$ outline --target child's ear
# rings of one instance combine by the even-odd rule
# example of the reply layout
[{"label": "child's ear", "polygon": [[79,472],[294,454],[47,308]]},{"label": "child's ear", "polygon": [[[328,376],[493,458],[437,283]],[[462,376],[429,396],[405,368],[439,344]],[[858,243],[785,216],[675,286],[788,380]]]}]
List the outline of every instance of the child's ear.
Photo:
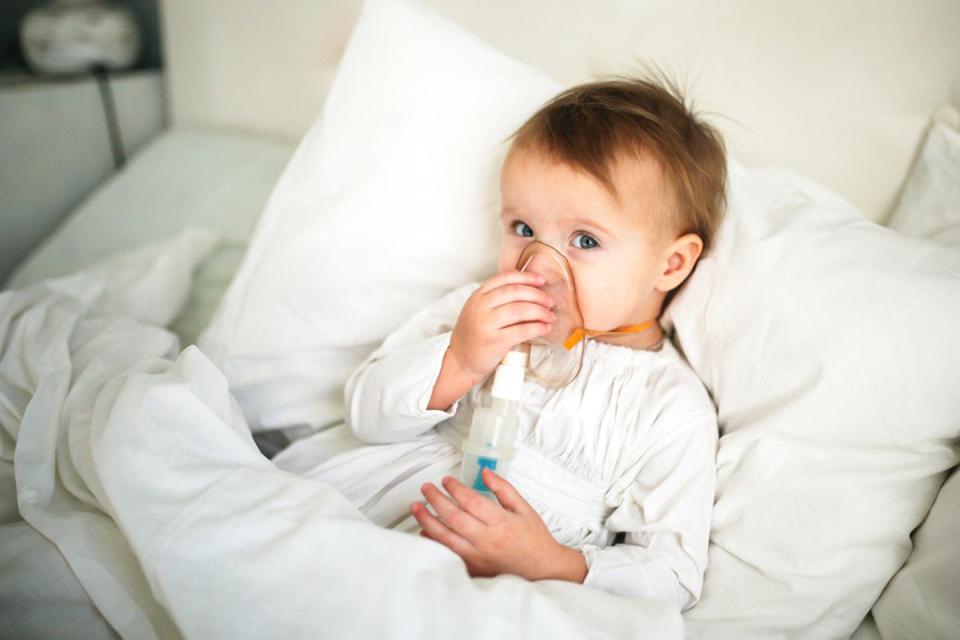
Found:
[{"label": "child's ear", "polygon": [[664,251],[659,270],[659,277],[656,284],[656,289],[664,293],[668,292],[678,287],[689,276],[702,252],[703,248],[703,241],[698,235],[690,233],[682,236],[671,243]]}]

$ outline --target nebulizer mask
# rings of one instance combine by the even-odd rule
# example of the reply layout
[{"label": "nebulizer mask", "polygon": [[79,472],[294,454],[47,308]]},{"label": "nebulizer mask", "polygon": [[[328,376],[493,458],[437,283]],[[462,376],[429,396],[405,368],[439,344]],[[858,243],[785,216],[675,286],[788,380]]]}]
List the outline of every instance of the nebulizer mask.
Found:
[{"label": "nebulizer mask", "polygon": [[516,266],[518,271],[541,274],[546,282],[539,287],[553,299],[555,316],[550,333],[517,345],[508,352],[494,373],[488,392],[483,394],[480,407],[475,409],[469,435],[463,442],[463,462],[460,475],[461,482],[489,497],[495,498],[482,479],[482,468],[489,468],[502,476],[507,475],[516,452],[517,423],[524,381],[528,379],[546,388],[557,389],[569,385],[581,370],[586,340],[594,335],[643,332],[652,327],[656,320],[639,325],[631,325],[608,331],[596,331],[585,328],[579,304],[573,272],[565,256],[549,245],[539,241],[532,241],[523,249]]}]

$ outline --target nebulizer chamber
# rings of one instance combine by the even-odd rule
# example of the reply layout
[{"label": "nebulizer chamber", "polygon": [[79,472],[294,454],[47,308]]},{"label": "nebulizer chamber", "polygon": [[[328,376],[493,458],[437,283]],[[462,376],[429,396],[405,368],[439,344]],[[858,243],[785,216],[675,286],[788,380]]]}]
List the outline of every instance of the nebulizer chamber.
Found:
[{"label": "nebulizer chamber", "polygon": [[555,316],[550,333],[513,347],[505,356],[481,392],[481,406],[475,408],[469,434],[462,444],[463,460],[460,476],[461,482],[488,497],[495,498],[482,479],[482,468],[488,468],[502,476],[506,476],[515,457],[518,421],[525,378],[548,388],[559,388],[570,383],[580,370],[583,354],[583,340],[571,345],[570,336],[582,334],[583,323],[578,304],[572,272],[564,256],[548,245],[534,240],[523,251],[518,261],[517,270],[541,274],[545,281],[540,288],[553,298]]},{"label": "nebulizer chamber", "polygon": [[488,468],[503,476],[507,475],[516,452],[516,436],[524,376],[528,355],[523,348],[513,348],[504,358],[494,374],[493,383],[485,392],[483,405],[475,408],[468,437],[462,444],[463,460],[460,479],[464,484],[489,497],[493,497],[483,480],[482,469]]}]

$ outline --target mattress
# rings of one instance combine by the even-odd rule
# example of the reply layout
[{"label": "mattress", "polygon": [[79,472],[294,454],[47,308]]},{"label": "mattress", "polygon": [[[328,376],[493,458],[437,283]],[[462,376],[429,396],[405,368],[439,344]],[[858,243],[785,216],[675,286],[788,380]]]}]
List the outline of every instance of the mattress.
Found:
[{"label": "mattress", "polygon": [[48,277],[67,275],[123,250],[168,237],[188,227],[206,228],[221,237],[217,248],[196,270],[187,305],[171,326],[184,347],[193,343],[206,325],[239,264],[264,205],[295,147],[292,143],[227,130],[178,128],[164,132],[83,202],[54,233],[30,254],[6,283],[8,287],[19,288]]}]

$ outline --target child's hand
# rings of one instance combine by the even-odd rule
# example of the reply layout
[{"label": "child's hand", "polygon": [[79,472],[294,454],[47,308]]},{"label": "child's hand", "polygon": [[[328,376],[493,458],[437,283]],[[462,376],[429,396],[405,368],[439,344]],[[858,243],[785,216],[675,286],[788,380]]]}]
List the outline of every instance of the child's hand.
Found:
[{"label": "child's hand", "polygon": [[452,477],[445,477],[443,483],[453,500],[429,482],[422,487],[422,493],[439,515],[439,520],[420,502],[411,504],[411,512],[422,527],[421,535],[443,544],[459,555],[466,563],[471,576],[494,576],[506,573],[520,576],[529,580],[554,579],[582,582],[587,572],[586,561],[580,552],[557,542],[535,510],[524,500],[509,482],[488,469],[483,469],[483,481],[500,500],[501,506],[473,491]]},{"label": "child's hand", "polygon": [[477,379],[482,379],[494,370],[509,350],[516,345],[536,337],[548,334],[551,330],[551,324],[556,317],[551,308],[555,303],[548,294],[536,287],[544,283],[543,277],[538,274],[514,271],[497,274],[486,280],[466,301],[452,333],[450,345],[448,350],[461,369]]}]

